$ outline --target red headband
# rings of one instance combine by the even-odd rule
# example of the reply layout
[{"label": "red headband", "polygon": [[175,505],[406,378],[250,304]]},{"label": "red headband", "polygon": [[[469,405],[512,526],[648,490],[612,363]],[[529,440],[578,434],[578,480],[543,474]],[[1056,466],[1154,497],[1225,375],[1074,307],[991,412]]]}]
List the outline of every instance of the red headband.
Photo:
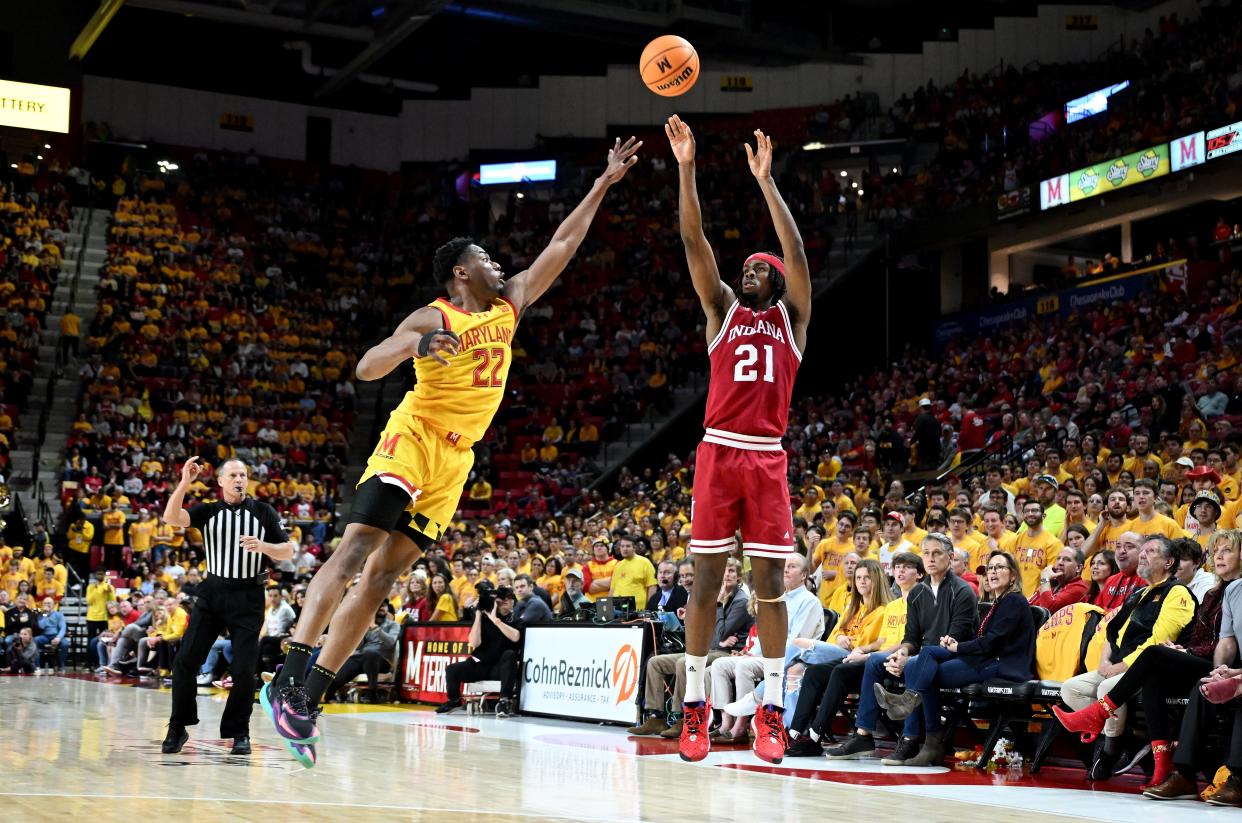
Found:
[{"label": "red headband", "polygon": [[783,275],[785,274],[784,264],[780,259],[773,255],[763,252],[758,252],[749,256],[744,262],[744,266],[754,260],[760,260],[765,262],[778,271]]}]

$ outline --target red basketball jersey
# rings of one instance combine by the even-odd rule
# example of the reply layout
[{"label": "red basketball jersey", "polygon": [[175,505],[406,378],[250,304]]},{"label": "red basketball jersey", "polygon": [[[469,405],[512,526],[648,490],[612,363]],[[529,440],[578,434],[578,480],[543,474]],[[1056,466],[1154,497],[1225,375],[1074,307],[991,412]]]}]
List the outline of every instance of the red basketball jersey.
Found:
[{"label": "red basketball jersey", "polygon": [[767,441],[785,435],[793,387],[802,356],[794,340],[790,318],[783,304],[779,301],[767,310],[755,311],[735,301],[728,310],[719,334],[709,345],[710,377],[704,424],[709,436],[741,435],[741,439],[734,443],[721,443],[747,449],[745,443]]}]

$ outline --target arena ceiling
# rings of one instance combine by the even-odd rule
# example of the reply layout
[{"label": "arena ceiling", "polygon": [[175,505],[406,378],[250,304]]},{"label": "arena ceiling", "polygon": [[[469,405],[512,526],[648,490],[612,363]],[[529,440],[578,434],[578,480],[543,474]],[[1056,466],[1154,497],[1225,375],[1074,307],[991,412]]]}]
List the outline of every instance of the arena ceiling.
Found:
[{"label": "arena ceiling", "polygon": [[[990,27],[995,16],[1033,14],[1036,4],[1011,0],[963,0],[947,4],[905,0],[103,0],[94,16],[81,12],[73,54],[86,73],[363,110],[395,112],[404,98],[423,96],[464,97],[473,86],[518,87],[537,83],[541,74],[600,74],[608,64],[635,61],[644,43],[658,34],[672,32],[689,38],[704,57],[764,66],[812,61],[857,62],[856,51],[916,51],[924,40],[953,39],[959,27]],[[1125,6],[1150,5],[1155,0],[1126,0]]]}]

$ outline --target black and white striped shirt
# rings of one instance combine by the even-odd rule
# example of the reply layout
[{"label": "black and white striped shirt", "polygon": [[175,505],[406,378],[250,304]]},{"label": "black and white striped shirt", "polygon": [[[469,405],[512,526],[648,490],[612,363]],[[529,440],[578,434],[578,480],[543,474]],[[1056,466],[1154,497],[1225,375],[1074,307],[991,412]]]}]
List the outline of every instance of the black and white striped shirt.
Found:
[{"label": "black and white striped shirt", "polygon": [[235,505],[218,500],[200,504],[189,509],[191,527],[198,529],[202,534],[209,574],[227,579],[255,578],[266,569],[267,555],[242,549],[240,541],[243,535],[254,536],[267,543],[278,544],[289,541],[279,516],[269,504],[247,497]]}]

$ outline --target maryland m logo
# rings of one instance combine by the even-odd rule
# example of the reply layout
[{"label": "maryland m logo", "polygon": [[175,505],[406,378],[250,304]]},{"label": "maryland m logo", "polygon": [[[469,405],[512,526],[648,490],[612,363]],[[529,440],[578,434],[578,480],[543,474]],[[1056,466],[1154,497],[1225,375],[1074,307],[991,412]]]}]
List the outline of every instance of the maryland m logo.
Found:
[{"label": "maryland m logo", "polygon": [[376,450],[376,454],[383,454],[389,457],[393,457],[400,438],[400,433],[384,433]]}]

